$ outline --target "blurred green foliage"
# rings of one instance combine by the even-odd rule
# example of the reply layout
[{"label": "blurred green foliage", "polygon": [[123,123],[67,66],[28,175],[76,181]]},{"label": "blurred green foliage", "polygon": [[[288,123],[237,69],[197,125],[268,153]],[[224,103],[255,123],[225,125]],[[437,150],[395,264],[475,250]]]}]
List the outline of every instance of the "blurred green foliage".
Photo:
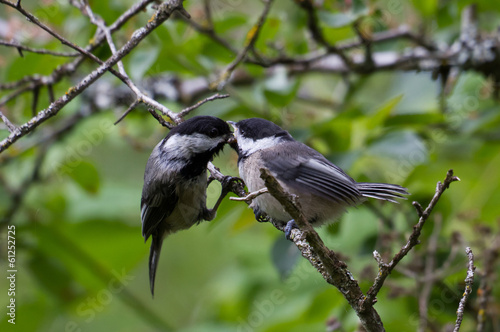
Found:
[{"label": "blurred green foliage", "polygon": [[[20,144],[33,143],[34,137],[25,137],[5,152],[15,158],[1,164],[0,215],[6,214],[12,205],[7,188],[20,188],[30,176],[38,153],[46,154],[37,183],[31,186],[12,222],[16,227],[17,283],[16,296],[17,312],[16,327],[10,326],[4,313],[0,319],[0,331],[43,331],[323,331],[334,316],[346,332],[356,330],[358,318],[338,291],[327,284],[318,274],[270,224],[259,224],[244,203],[226,200],[220,207],[217,218],[166,239],[157,276],[156,295],[153,300],[149,292],[147,262],[149,247],[141,236],[139,206],[144,168],[151,149],[167,132],[144,109],[138,108],[117,126],[111,125],[128,106],[116,106],[81,120],[77,126],[57,141],[16,155]],[[473,247],[479,268],[492,234],[497,233],[500,210],[500,106],[492,97],[492,83],[475,73],[461,73],[450,95],[445,97],[446,110],[439,101],[441,88],[428,72],[381,72],[366,76],[343,77],[321,73],[307,73],[290,78],[285,70],[276,70],[270,78],[262,67],[246,64],[242,66],[252,78],[251,84],[230,86],[231,98],[207,103],[194,113],[211,114],[230,121],[256,116],[270,119],[290,131],[296,138],[317,149],[359,181],[390,182],[406,186],[412,194],[411,199],[427,205],[437,184],[451,167],[462,180],[444,194],[433,215],[443,217],[438,249],[441,265],[448,256],[454,231],[462,238],[459,253],[440,283],[433,288],[429,304],[429,320],[440,326],[454,322],[465,276],[464,245]],[[377,271],[371,252],[378,249],[387,259],[401,247],[417,218],[409,200],[399,205],[373,204],[350,210],[338,223],[318,230],[328,246],[343,256],[364,291],[368,289]],[[357,37],[351,25],[358,18],[367,18],[373,31],[383,31],[406,23],[415,29],[423,27],[438,41],[452,42],[459,34],[460,10],[473,1],[442,1],[433,0],[409,1],[370,1],[326,1],[318,17],[330,43]],[[181,20],[170,19],[124,59],[124,66],[134,81],[160,74],[171,74],[182,80],[198,77],[212,77],[232,61],[234,55]],[[275,3],[255,48],[265,56],[308,54],[316,48],[307,30],[305,13],[291,1]],[[416,282],[397,269],[379,295],[376,307],[388,331],[415,331],[419,323]],[[86,45],[96,29],[80,12],[63,1],[22,1],[23,6],[78,45]],[[212,2],[215,31],[237,50],[243,47],[244,38],[263,8],[259,2],[217,0]],[[0,48],[0,82],[10,82],[35,73],[47,75],[67,59],[25,52],[20,58],[14,49]],[[1,7],[0,19],[20,23],[25,44],[59,51],[61,46],[13,11]],[[92,9],[110,23],[134,3],[128,1],[89,1]],[[500,2],[478,1],[480,28],[491,29],[500,23]],[[22,124],[31,118],[31,94],[6,104],[11,121]],[[151,8],[128,23],[114,38],[119,45],[151,17]],[[401,264],[407,271],[423,257],[433,224],[431,219],[422,236],[422,244]],[[224,174],[237,175],[236,154],[228,148],[214,163]],[[56,117],[64,120],[79,111],[86,100],[80,95]],[[185,2],[194,20],[204,24],[202,3]],[[377,45],[375,50],[404,50],[410,43],[400,41]],[[78,76],[54,86],[55,95],[60,97]],[[5,312],[8,279],[0,278],[0,298]],[[476,326],[474,314],[466,314],[462,329],[469,332]],[[2,228],[2,274],[6,273],[5,232]],[[176,112],[186,106],[180,102],[159,100]],[[214,183],[208,190],[212,205],[221,187]],[[102,60],[111,54],[105,45],[95,51]],[[41,133],[54,129],[54,119],[37,129]],[[42,90],[38,106],[44,108],[50,101]],[[500,289],[493,287],[493,294],[498,312]],[[392,221],[384,224],[373,209]],[[96,66],[85,62],[83,74]],[[4,129],[0,134],[2,139],[9,134]]]}]

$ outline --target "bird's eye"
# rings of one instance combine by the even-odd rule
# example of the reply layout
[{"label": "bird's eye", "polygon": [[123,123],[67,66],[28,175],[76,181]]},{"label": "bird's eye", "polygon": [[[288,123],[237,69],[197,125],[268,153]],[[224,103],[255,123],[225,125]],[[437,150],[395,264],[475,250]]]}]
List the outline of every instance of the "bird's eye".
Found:
[{"label": "bird's eye", "polygon": [[215,128],[212,128],[209,133],[209,136],[212,138],[214,138],[218,136],[219,135],[219,131]]}]

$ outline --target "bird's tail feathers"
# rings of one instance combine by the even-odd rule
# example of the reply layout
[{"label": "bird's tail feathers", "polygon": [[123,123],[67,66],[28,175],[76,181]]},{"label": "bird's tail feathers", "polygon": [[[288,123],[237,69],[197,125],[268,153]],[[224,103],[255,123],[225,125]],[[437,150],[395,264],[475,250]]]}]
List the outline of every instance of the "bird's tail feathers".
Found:
[{"label": "bird's tail feathers", "polygon": [[152,240],[150,249],[149,264],[149,268],[150,288],[153,297],[154,295],[155,278],[159,260],[160,254],[163,241],[162,237],[156,234],[152,234]]},{"label": "bird's tail feathers", "polygon": [[395,203],[399,203],[395,199],[407,199],[404,195],[410,195],[407,191],[407,189],[401,186],[393,184],[361,182],[362,183],[357,183],[357,188],[361,193],[363,197],[375,198],[376,199],[388,201]]}]

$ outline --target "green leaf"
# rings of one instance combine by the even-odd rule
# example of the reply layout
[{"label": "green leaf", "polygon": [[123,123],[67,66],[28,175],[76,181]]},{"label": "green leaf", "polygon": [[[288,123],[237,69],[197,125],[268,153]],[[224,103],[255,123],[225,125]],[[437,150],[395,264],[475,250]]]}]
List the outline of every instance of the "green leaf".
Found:
[{"label": "green leaf", "polygon": [[378,156],[383,156],[400,159],[414,166],[424,163],[428,161],[429,154],[428,150],[420,138],[412,131],[399,131],[397,132],[392,132],[386,135],[381,139],[372,144],[369,149],[369,153]]},{"label": "green leaf", "polygon": [[340,28],[348,26],[353,24],[357,20],[362,17],[368,14],[368,9],[363,4],[358,1],[354,1],[354,5],[352,10],[350,11],[334,13],[328,11],[322,10],[318,11],[318,17],[321,22],[327,26],[331,28]]},{"label": "green leaf", "polygon": [[67,267],[57,260],[52,257],[47,257],[41,252],[35,252],[35,253],[28,263],[28,267],[30,271],[35,277],[40,286],[41,286],[50,294],[55,298],[61,300],[70,300],[76,296],[72,287],[71,286],[72,279]]},{"label": "green leaf", "polygon": [[388,118],[385,122],[385,125],[390,126],[415,125],[438,124],[444,122],[444,116],[439,113],[416,113],[414,114],[397,114]]},{"label": "green leaf", "polygon": [[438,6],[438,0],[413,0],[412,2],[415,8],[421,12],[423,16],[432,16],[437,12]]},{"label": "green leaf", "polygon": [[278,271],[282,279],[283,279],[289,276],[301,255],[300,251],[297,248],[292,242],[288,240],[281,233],[275,242],[274,242],[271,253],[272,260],[274,265]]},{"label": "green leaf", "polygon": [[269,103],[277,107],[283,107],[289,104],[294,98],[297,92],[300,85],[300,80],[290,80],[287,76],[286,71],[282,70],[277,70],[275,74],[269,79],[265,82],[264,95]]},{"label": "green leaf", "polygon": [[158,57],[159,53],[158,47],[151,47],[144,49],[145,48],[140,48],[134,51],[131,56],[130,61],[130,74],[133,80],[141,80],[144,76],[144,75],[156,61]]},{"label": "green leaf", "polygon": [[218,34],[223,33],[227,31],[234,30],[234,29],[243,25],[248,22],[248,18],[244,15],[239,13],[235,13],[235,14],[228,15],[224,15],[224,18],[220,20],[216,20],[214,23],[214,29]]},{"label": "green leaf", "polygon": [[73,166],[68,169],[68,166],[65,166],[66,172],[78,185],[87,192],[91,194],[95,194],[98,192],[99,188],[100,181],[98,172],[94,165],[87,161],[81,161],[75,166]]},{"label": "green leaf", "polygon": [[268,102],[274,106],[279,107],[283,107],[289,104],[293,99],[298,89],[299,83],[298,85],[298,81],[294,86],[295,87],[291,90],[287,92],[280,92],[269,90],[264,90],[264,94]]},{"label": "green leaf", "polygon": [[347,26],[352,24],[359,17],[350,13],[333,13],[325,11],[318,11],[318,16],[319,20],[327,26],[333,28],[338,28]]},{"label": "green leaf", "polygon": [[261,36],[265,36],[265,38],[261,38],[257,39],[255,46],[257,49],[262,50],[267,50],[267,45],[269,42],[269,40],[275,40],[276,38],[277,33],[280,31],[281,27],[281,20],[279,19],[270,17],[266,21],[262,28],[261,32]]},{"label": "green leaf", "polygon": [[362,14],[364,15],[368,13],[368,9],[366,5],[366,1],[364,0],[353,0],[352,3],[352,11],[357,14]]},{"label": "green leaf", "polygon": [[394,109],[397,104],[402,100],[404,94],[400,94],[387,102],[382,106],[371,116],[367,117],[366,128],[369,129],[373,129],[378,127],[382,125],[389,116]]}]

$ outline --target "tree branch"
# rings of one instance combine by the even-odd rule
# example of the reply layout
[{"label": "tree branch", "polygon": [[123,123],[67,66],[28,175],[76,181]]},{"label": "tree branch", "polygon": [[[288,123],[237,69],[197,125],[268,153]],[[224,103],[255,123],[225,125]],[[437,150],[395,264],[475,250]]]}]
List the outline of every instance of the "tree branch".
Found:
[{"label": "tree branch", "polygon": [[221,94],[217,93],[214,95],[206,98],[202,100],[191,106],[185,108],[179,112],[178,113],[179,118],[183,118],[188,114],[195,109],[196,109],[201,106],[207,102],[219,99],[224,99],[229,97],[229,95],[227,94],[219,95]]},{"label": "tree branch", "polygon": [[261,195],[269,192],[267,188],[268,187],[266,187],[257,191],[249,193],[249,194],[243,197],[231,197],[228,199],[235,201],[243,201],[247,203],[248,204],[250,204],[252,200]]},{"label": "tree branch", "polygon": [[459,305],[457,312],[457,318],[453,332],[458,332],[463,319],[464,312],[466,303],[471,292],[472,292],[472,288],[474,280],[474,272],[475,268],[473,264],[474,264],[474,257],[471,248],[467,246],[466,253],[468,257],[468,265],[467,276],[465,280],[465,290],[461,299]]},{"label": "tree branch", "polygon": [[114,125],[116,125],[120,122],[139,104],[138,100],[135,100],[127,109],[123,114],[118,120],[114,122]]},{"label": "tree branch", "polygon": [[[303,215],[297,197],[286,192],[268,170],[260,168],[261,176],[269,193],[278,200],[285,210],[295,221],[299,229],[292,229],[292,240],[299,249],[304,257],[314,266],[327,282],[336,287],[343,295],[355,311],[366,331],[384,331],[383,324],[378,314],[373,307],[376,296],[380,290],[386,278],[403,257],[417,244],[422,228],[439,199],[452,182],[459,181],[459,178],[453,175],[453,171],[449,170],[443,183],[438,182],[435,193],[427,208],[423,210],[418,203],[414,202],[419,216],[419,221],[412,232],[406,245],[397,253],[389,264],[384,263],[382,258],[378,252],[374,250],[374,256],[379,266],[379,272],[373,285],[365,297],[357,282],[347,268],[346,264],[339,259],[335,253],[326,247],[319,236]],[[246,203],[255,196],[262,194],[264,190],[245,196],[239,195]],[[284,232],[284,226],[273,221],[274,226]],[[435,264],[432,260],[428,265],[428,270]],[[434,246],[428,250],[435,250]]]},{"label": "tree branch", "polygon": [[[244,197],[248,194],[244,188],[245,185],[240,181],[231,181],[230,184],[229,190],[234,193],[240,197]],[[222,183],[226,177],[225,175],[221,173],[219,169],[214,166],[212,162],[209,162],[208,167],[209,172],[211,173],[211,177],[216,180]]]},{"label": "tree branch", "polygon": [[9,47],[13,47],[19,50],[40,54],[50,55],[64,57],[75,57],[80,55],[79,53],[75,52],[71,53],[67,52],[59,52],[43,49],[39,49],[26,46],[14,41],[8,41],[0,39],[0,45],[6,46]]},{"label": "tree branch", "polygon": [[425,210],[423,210],[418,202],[413,202],[413,204],[416,208],[419,216],[419,222],[413,227],[413,231],[409,237],[408,241],[394,257],[389,264],[384,263],[380,260],[378,261],[379,271],[374,283],[367,293],[361,304],[362,310],[365,310],[371,307],[376,302],[375,298],[383,285],[385,280],[402,258],[407,255],[410,250],[419,243],[419,238],[422,229],[430,214],[445,190],[448,189],[450,184],[455,181],[460,181],[460,179],[453,175],[453,170],[450,169],[447,173],[444,183],[438,182],[436,188],[435,193],[429,204]]},{"label": "tree branch", "polygon": [[5,124],[7,128],[11,133],[15,131],[16,129],[15,125],[2,113],[1,108],[0,110],[0,117]]},{"label": "tree branch", "polygon": [[[73,74],[76,70],[83,62],[86,56],[79,56],[74,60],[63,65],[55,69],[50,75],[46,76],[36,75],[26,76],[15,82],[0,84],[0,89],[15,89],[25,84],[30,84],[30,88],[24,88],[24,92],[32,89],[37,85],[46,85],[49,87],[58,82],[64,77]],[[121,28],[129,19],[145,9],[147,5],[155,0],[142,0],[131,7],[109,26],[110,31],[114,32]],[[97,31],[95,36],[92,38],[92,42],[84,49],[90,52],[92,51],[102,44],[105,39],[104,34]],[[55,98],[51,98],[51,102],[54,101]],[[3,103],[3,98],[0,104],[1,106]]]},{"label": "tree branch", "polygon": [[[47,109],[41,111],[28,122],[19,127],[5,139],[0,142],[0,153],[6,149],[20,138],[33,130],[39,125],[51,117],[57,114],[61,108],[67,104],[94,82],[139,44],[147,35],[169,18],[173,11],[177,10],[182,7],[182,0],[172,0],[161,4],[156,12],[146,26],[135,31],[130,40],[103,64],[89,74],[76,85],[68,90],[65,95],[61,97],[49,105]],[[171,118],[175,118],[175,114],[168,114]]]},{"label": "tree branch", "polygon": [[271,6],[274,0],[266,0],[264,9],[257,22],[251,29],[247,34],[245,43],[245,47],[240,51],[236,57],[224,70],[217,80],[211,84],[214,88],[216,87],[219,91],[223,88],[228,81],[232,73],[239,64],[246,58],[248,51],[252,48],[256,41],[265,22]]},{"label": "tree branch", "polygon": [[418,329],[419,332],[424,332],[427,330],[428,312],[428,304],[432,289],[435,283],[436,279],[433,278],[436,268],[436,253],[437,251],[439,234],[441,229],[442,221],[441,215],[435,217],[434,227],[428,241],[427,250],[425,257],[425,266],[423,279],[424,281],[417,280],[417,289],[421,290],[418,297],[420,321]]},{"label": "tree branch", "polygon": [[320,26],[319,27],[317,14],[315,9],[313,1],[309,0],[295,2],[303,9],[304,9],[307,15],[307,22],[310,33],[313,38],[319,45],[323,46],[327,49],[328,53],[335,53],[342,59],[343,63],[348,69],[352,66],[351,61],[348,56],[344,54],[343,50],[338,48],[327,41]]},{"label": "tree branch", "polygon": [[[260,169],[261,177],[265,182],[270,194],[281,203],[286,212],[294,219],[299,229],[292,230],[292,240],[299,249],[304,257],[318,270],[326,281],[336,287],[346,299],[354,310],[359,318],[361,323],[366,331],[385,331],[381,320],[378,314],[373,307],[362,310],[360,305],[361,301],[364,296],[357,282],[354,278],[344,262],[338,259],[337,255],[325,246],[322,240],[317,233],[302,214],[300,205],[295,196],[286,192],[268,170]],[[274,226],[283,231],[283,227],[278,225]]]},{"label": "tree branch", "polygon": [[477,315],[477,332],[484,332],[487,328],[486,320],[488,316],[488,305],[491,299],[490,298],[492,292],[492,288],[495,284],[495,280],[497,276],[495,272],[496,268],[496,263],[500,255],[500,234],[496,234],[491,241],[492,243],[491,247],[486,249],[480,257],[482,258],[482,265],[483,267],[480,271],[480,284],[477,293],[478,312]]},{"label": "tree branch", "polygon": [[[111,72],[125,83],[135,94],[138,102],[144,103],[149,106],[159,110],[165,115],[170,117],[174,122],[179,123],[181,119],[172,111],[148,96],[139,89],[131,80],[126,72],[123,64],[120,59],[117,63],[119,70],[119,74],[111,68],[108,70]],[[111,30],[106,25],[102,18],[98,18],[93,12],[88,3],[86,4],[75,2],[75,3],[82,13],[88,16],[93,24],[97,26],[104,34],[109,47],[113,55],[117,53],[117,50],[112,38]],[[179,10],[182,12],[183,9],[182,4]]]}]

